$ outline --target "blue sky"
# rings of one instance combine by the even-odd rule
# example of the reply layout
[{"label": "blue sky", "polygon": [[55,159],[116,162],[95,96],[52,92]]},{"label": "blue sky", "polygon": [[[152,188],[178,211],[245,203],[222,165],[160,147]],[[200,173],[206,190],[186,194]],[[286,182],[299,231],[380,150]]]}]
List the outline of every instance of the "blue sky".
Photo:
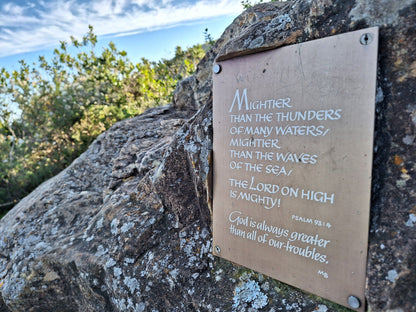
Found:
[{"label": "blue sky", "polygon": [[113,41],[119,49],[126,50],[131,60],[138,61],[143,57],[152,60],[173,57],[175,46],[189,47],[196,43],[204,43],[204,31],[206,27],[213,38],[218,38],[225,29],[243,9],[240,0],[1,0],[0,5],[0,66],[9,69],[16,69],[18,60],[24,59],[30,63],[36,61],[39,55],[51,56],[54,48],[58,47],[61,40],[69,41],[71,35],[80,39],[88,30],[88,25],[92,25],[100,45],[107,45],[109,41]]}]

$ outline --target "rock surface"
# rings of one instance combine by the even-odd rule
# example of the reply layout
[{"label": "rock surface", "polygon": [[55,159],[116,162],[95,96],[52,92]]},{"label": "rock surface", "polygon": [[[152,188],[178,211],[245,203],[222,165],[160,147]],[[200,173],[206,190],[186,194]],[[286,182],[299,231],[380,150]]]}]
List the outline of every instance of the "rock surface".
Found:
[{"label": "rock surface", "polygon": [[377,114],[374,150],[373,188],[366,295],[369,311],[416,311],[416,185],[415,181],[416,71],[416,1],[324,0],[300,0],[289,3],[273,3],[261,4],[244,12],[228,28],[201,62],[195,75],[182,82],[175,93],[173,105],[153,109],[140,116],[119,123],[98,137],[88,150],[68,168],[42,185],[22,201],[0,221],[0,311],[160,311],[343,311],[341,307],[211,255],[211,215],[210,196],[212,137],[212,90],[211,71],[214,58],[223,59],[373,26],[380,26],[379,66],[376,109]]}]

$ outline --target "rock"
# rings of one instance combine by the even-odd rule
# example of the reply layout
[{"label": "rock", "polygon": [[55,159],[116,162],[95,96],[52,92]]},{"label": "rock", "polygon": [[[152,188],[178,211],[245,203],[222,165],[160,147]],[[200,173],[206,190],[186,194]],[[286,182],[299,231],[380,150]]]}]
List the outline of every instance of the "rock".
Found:
[{"label": "rock", "polygon": [[174,92],[173,97],[173,103],[175,108],[179,110],[188,110],[193,111],[197,108],[195,98],[195,87],[196,79],[194,75],[182,80]]},{"label": "rock", "polygon": [[342,307],[216,257],[212,256],[210,188],[212,169],[212,66],[215,58],[225,59],[372,26],[380,26],[379,66],[376,111],[377,115],[374,147],[373,186],[366,296],[368,309],[372,311],[416,311],[416,252],[415,132],[416,122],[416,1],[324,0],[299,0],[289,3],[266,3],[250,8],[236,18],[198,66],[197,72],[179,85],[174,97],[174,104],[149,110],[140,116],[120,122],[98,137],[85,153],[60,174],[43,184],[23,200],[0,221],[0,311],[297,311],[343,311]]}]

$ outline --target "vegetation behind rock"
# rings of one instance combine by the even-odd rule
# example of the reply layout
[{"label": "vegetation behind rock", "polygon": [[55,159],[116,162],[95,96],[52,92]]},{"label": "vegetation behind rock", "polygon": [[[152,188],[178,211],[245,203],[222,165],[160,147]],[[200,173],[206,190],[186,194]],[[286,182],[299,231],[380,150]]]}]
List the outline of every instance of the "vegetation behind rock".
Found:
[{"label": "vegetation behind rock", "polygon": [[[87,148],[96,137],[116,122],[142,113],[147,108],[169,103],[177,82],[194,72],[197,64],[205,53],[202,45],[196,45],[186,50],[177,47],[173,59],[152,62],[144,58],[136,64],[129,60],[125,51],[119,51],[112,42],[98,55],[96,51],[97,38],[91,25],[89,31],[80,41],[71,37],[71,44],[64,42],[55,50],[53,59],[49,61],[39,56],[39,63],[31,66],[24,61],[20,61],[20,68],[12,72],[0,68],[0,216],[41,183],[66,167]],[[72,53],[71,45],[75,48],[76,53]]]}]

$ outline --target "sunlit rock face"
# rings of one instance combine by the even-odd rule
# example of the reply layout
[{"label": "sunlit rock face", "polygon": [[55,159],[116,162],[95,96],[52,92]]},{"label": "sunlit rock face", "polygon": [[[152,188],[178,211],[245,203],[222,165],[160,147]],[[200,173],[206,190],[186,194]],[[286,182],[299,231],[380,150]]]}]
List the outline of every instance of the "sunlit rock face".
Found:
[{"label": "sunlit rock face", "polygon": [[210,186],[212,167],[212,67],[215,59],[221,60],[373,26],[380,26],[379,64],[376,99],[376,127],[375,132],[370,234],[366,295],[368,308],[372,311],[416,311],[416,196],[415,174],[416,80],[416,1],[324,0],[300,0],[294,2],[261,4],[243,12],[227,29],[201,62],[195,75],[183,81],[177,88],[172,105],[152,109],[140,116],[120,122],[98,137],[85,153],[60,174],[43,184],[21,202],[0,221],[0,311],[220,311],[341,311],[341,307],[259,274],[212,256]]}]

